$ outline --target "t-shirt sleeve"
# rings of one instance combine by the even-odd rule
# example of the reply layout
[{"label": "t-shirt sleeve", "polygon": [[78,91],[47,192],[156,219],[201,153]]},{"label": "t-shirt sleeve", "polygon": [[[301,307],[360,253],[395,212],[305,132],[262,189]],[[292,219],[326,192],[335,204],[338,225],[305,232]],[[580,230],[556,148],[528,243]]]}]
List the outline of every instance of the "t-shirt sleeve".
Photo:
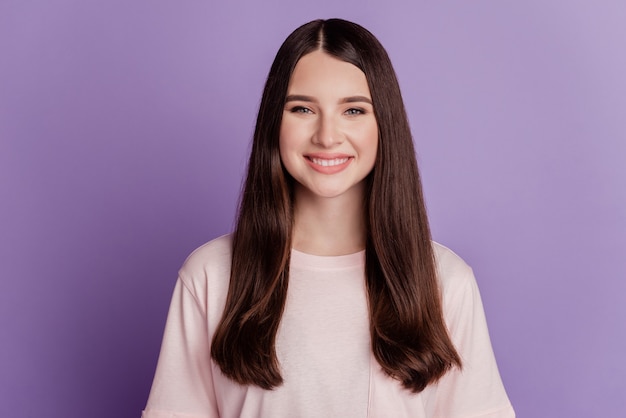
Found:
[{"label": "t-shirt sleeve", "polygon": [[499,374],[489,335],[482,303],[478,288],[472,269],[452,253],[451,257],[456,258],[453,263],[453,267],[444,272],[447,278],[443,286],[443,303],[444,315],[452,341],[462,361],[462,369],[454,368],[441,378],[439,382],[428,389],[432,391],[428,407],[433,412],[430,416],[441,418],[514,418],[515,414],[506,393]]},{"label": "t-shirt sleeve", "polygon": [[159,358],[151,391],[146,407],[141,418],[211,418],[219,416],[216,405],[208,333],[206,310],[196,295],[180,277],[176,284],[169,311]]}]

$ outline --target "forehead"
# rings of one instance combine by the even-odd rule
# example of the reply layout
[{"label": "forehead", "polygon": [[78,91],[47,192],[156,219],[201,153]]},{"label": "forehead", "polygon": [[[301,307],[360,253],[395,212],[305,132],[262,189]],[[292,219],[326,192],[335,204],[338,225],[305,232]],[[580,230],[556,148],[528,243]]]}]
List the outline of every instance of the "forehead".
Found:
[{"label": "forehead", "polygon": [[289,88],[289,94],[311,94],[317,91],[321,93],[329,93],[333,92],[337,95],[361,95],[369,97],[370,93],[365,74],[359,68],[352,64],[341,60],[321,50],[317,50],[304,56],[298,61],[290,79]]}]

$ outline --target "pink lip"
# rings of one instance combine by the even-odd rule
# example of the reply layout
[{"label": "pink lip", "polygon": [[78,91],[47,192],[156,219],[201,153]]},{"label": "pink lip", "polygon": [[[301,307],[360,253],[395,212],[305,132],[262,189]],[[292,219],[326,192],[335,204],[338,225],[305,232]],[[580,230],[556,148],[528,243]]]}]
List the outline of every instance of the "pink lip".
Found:
[{"label": "pink lip", "polygon": [[305,155],[305,160],[312,169],[323,174],[334,174],[342,171],[347,168],[354,158],[351,155],[335,153],[330,154],[326,153],[314,153]]}]

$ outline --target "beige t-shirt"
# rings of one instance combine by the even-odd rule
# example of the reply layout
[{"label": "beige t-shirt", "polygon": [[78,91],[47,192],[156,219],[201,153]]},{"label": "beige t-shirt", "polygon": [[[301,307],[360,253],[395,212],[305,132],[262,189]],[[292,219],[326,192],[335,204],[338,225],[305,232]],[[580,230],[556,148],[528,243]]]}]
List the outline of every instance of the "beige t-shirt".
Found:
[{"label": "beige t-shirt", "polygon": [[225,236],[209,242],[192,253],[181,269],[171,304],[155,378],[143,418],[269,417],[273,418],[320,417],[364,418],[371,417],[509,418],[515,416],[500,379],[490,342],[481,301],[472,271],[455,253],[440,245],[434,244],[443,301],[444,316],[453,342],[463,361],[463,370],[452,369],[437,384],[429,386],[419,394],[412,393],[384,373],[371,353],[364,270],[365,252],[336,257],[316,256],[292,250],[287,300],[276,341],[276,348],[284,384],[270,392],[254,386],[242,386],[223,376],[210,357],[210,342],[223,311],[229,280],[231,253],[231,238]]}]

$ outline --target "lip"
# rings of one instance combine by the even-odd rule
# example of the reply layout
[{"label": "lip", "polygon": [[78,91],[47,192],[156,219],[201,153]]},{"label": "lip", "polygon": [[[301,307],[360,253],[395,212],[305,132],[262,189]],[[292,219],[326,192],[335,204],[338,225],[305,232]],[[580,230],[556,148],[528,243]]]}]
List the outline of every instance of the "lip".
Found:
[{"label": "lip", "polygon": [[304,156],[307,163],[313,170],[323,174],[333,174],[338,173],[344,170],[349,166],[353,159],[353,156],[346,154],[335,153],[329,154],[313,153],[315,154],[307,154]]}]

